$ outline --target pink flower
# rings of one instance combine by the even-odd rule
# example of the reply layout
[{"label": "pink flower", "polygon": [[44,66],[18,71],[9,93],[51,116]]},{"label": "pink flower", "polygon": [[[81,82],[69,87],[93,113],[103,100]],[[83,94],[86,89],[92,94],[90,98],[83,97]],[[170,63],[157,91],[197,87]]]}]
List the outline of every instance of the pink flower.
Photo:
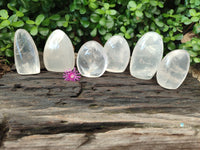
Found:
[{"label": "pink flower", "polygon": [[68,70],[70,71],[66,70],[63,74],[63,76],[64,80],[69,81],[79,81],[81,77],[79,72],[77,71],[75,67],[74,68],[73,70]]}]

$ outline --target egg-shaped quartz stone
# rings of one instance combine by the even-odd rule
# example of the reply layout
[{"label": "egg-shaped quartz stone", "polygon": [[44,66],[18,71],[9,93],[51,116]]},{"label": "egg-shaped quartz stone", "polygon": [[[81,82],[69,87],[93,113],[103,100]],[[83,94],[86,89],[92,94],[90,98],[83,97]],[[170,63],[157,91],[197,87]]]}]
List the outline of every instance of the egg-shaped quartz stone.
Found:
[{"label": "egg-shaped quartz stone", "polygon": [[158,68],[156,76],[158,84],[164,88],[169,89],[176,89],[182,84],[186,77],[189,70],[190,62],[190,57],[188,52],[184,50],[174,50],[166,55],[161,62]]},{"label": "egg-shaped quartz stone", "polygon": [[28,32],[26,30],[22,29],[18,29],[15,33],[14,42],[14,57],[17,73],[23,75],[37,74],[40,73],[40,64],[38,52],[37,48],[32,38]]},{"label": "egg-shaped quartz stone", "polygon": [[130,56],[130,49],[128,44],[125,38],[119,35],[114,35],[116,36],[112,36],[105,44],[104,47],[104,52],[106,53],[108,61],[108,65],[106,71],[113,72],[117,73],[124,72],[129,62]]},{"label": "egg-shaped quartz stone", "polygon": [[46,44],[45,44],[43,57],[44,63],[45,66],[48,71],[57,72],[63,72],[67,70],[72,70],[74,67],[75,63],[74,48],[71,41],[67,35],[61,30],[59,29],[55,29],[57,30],[53,31],[47,40]]},{"label": "egg-shaped quartz stone", "polygon": [[163,42],[162,38],[158,33],[154,32],[147,32],[140,38],[135,47],[132,54],[130,64],[130,72],[132,76],[141,79],[148,80],[152,78],[156,72],[159,64],[160,63],[163,56]]},{"label": "egg-shaped quartz stone", "polygon": [[106,55],[103,50],[103,46],[98,43],[99,42],[93,41],[89,41],[82,45],[78,53],[77,60],[77,66],[80,73],[82,75],[86,77],[100,77],[105,71],[107,67],[107,59]]}]

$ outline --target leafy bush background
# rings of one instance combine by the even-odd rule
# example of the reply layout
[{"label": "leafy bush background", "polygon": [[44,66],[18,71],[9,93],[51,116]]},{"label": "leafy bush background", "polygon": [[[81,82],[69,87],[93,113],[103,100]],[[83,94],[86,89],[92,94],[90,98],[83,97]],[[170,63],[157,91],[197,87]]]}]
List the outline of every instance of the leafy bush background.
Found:
[{"label": "leafy bush background", "polygon": [[[145,33],[149,31],[155,31],[163,36],[165,47],[165,53],[166,53],[177,48],[187,49],[191,56],[193,63],[200,63],[200,40],[198,37],[200,33],[200,0],[134,0],[85,0],[18,0],[0,0],[0,56],[13,58],[13,42],[14,32],[19,28],[23,28],[30,32],[34,39],[39,50],[43,50],[46,40],[51,32],[57,28],[63,29],[71,39],[77,51],[84,42],[93,39],[99,40],[102,44],[114,34],[119,34],[124,36],[128,41],[131,48],[132,49],[139,38]],[[197,36],[190,41],[184,44],[180,42],[184,34],[189,31],[193,31]]]}]

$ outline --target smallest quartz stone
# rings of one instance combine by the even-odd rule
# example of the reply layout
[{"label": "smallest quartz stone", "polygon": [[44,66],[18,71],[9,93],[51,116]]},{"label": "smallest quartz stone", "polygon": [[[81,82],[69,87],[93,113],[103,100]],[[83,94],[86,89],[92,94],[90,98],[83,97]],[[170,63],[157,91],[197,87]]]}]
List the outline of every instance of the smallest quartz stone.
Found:
[{"label": "smallest quartz stone", "polygon": [[37,48],[32,38],[28,32],[26,30],[22,29],[18,29],[15,34],[14,41],[14,56],[16,68],[18,74],[25,75],[36,74],[40,73],[40,64],[38,52]]},{"label": "smallest quartz stone", "polygon": [[99,42],[93,41],[89,41],[84,44],[83,44],[78,53],[77,60],[77,66],[80,73],[82,75],[86,77],[100,77],[105,71],[107,67],[107,59],[106,55],[103,50],[103,46],[98,43]]},{"label": "smallest quartz stone", "polygon": [[167,54],[163,59],[160,64],[158,68],[156,77],[157,79],[158,84],[164,88],[169,89],[176,89],[182,84],[186,77],[189,70],[190,62],[190,57],[188,52],[184,50],[173,50],[173,51]]}]

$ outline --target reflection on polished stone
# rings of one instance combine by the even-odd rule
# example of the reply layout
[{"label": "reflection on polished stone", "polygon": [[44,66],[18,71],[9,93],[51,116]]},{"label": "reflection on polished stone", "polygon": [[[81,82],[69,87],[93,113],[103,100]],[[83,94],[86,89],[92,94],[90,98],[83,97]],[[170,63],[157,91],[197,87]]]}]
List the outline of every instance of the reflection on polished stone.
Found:
[{"label": "reflection on polished stone", "polygon": [[126,40],[122,36],[116,35],[114,36],[113,36],[108,40],[104,46],[104,50],[107,56],[108,60],[108,65],[106,71],[120,73],[120,72],[124,72],[129,62],[130,56],[130,49],[128,44]]},{"label": "reflection on polished stone", "polygon": [[71,41],[67,35],[61,30],[57,29],[58,30],[53,31],[49,37],[45,45],[44,51],[44,55],[43,57],[45,66],[48,71],[59,72],[63,72],[67,70],[70,70],[74,68],[75,62],[74,49]]},{"label": "reflection on polished stone", "polygon": [[148,80],[152,78],[156,72],[157,70],[157,68],[163,56],[163,41],[161,37],[158,33],[154,32],[148,32],[142,36],[137,43],[133,51],[130,64],[130,72],[132,76],[137,78],[142,79]]},{"label": "reflection on polished stone", "polygon": [[16,68],[17,72],[22,75],[36,74],[40,73],[40,64],[39,57],[38,53],[37,48],[32,38],[28,32],[26,30],[22,29],[18,29],[15,34],[14,41],[14,56]]},{"label": "reflection on polished stone", "polygon": [[102,45],[95,41],[89,41],[84,44],[83,44],[78,53],[77,60],[77,66],[79,71],[81,75],[88,77],[100,77],[105,71],[107,67],[107,58],[105,53],[104,53]]},{"label": "reflection on polished stone", "polygon": [[156,75],[158,84],[163,87],[167,89],[176,89],[182,84],[186,77],[189,70],[190,62],[190,57],[188,52],[184,50],[174,50],[166,55],[160,64]]}]

